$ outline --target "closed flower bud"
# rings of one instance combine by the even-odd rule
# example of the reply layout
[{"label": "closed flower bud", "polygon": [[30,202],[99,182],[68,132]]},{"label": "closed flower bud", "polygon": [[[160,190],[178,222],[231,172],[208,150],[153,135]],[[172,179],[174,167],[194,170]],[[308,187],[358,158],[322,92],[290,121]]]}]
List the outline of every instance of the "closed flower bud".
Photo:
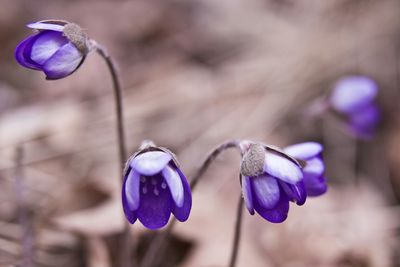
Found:
[{"label": "closed flower bud", "polygon": [[46,74],[46,79],[53,80],[63,78],[71,74],[78,69],[83,62],[90,49],[89,40],[87,36],[79,26],[75,24],[62,21],[50,20],[28,24],[27,26],[35,30],[35,34],[22,41],[17,47],[15,51],[15,57],[19,64],[25,67],[42,71]]},{"label": "closed flower bud", "polygon": [[186,221],[190,213],[192,202],[191,192],[185,176],[181,171],[178,163],[174,155],[169,150],[147,143],[142,149],[131,157],[128,161],[125,170],[125,174],[122,192],[122,200],[124,212],[127,219],[132,224],[138,219],[146,227],[150,229],[157,229],[164,226],[168,223],[171,212],[181,222]]}]

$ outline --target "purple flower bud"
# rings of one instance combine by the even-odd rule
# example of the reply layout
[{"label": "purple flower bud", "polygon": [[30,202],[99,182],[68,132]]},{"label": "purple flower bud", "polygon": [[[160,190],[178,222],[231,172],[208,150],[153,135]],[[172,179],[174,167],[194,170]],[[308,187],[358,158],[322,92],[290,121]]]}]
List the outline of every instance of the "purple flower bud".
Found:
[{"label": "purple flower bud", "polygon": [[314,142],[307,142],[293,145],[285,148],[284,152],[300,161],[303,166],[303,179],[306,191],[308,196],[318,196],[323,194],[327,191],[327,187],[326,180],[324,176],[325,166],[322,158],[322,154],[323,148],[321,144]]},{"label": "purple flower bud", "polygon": [[168,150],[163,148],[152,146],[148,146],[132,156],[127,163],[122,191],[122,203],[125,216],[132,225],[137,219],[146,227],[150,229],[157,229],[166,225],[172,212],[178,220],[182,222],[187,220],[191,209],[192,201],[191,192],[186,178],[179,168],[176,160],[173,154]]},{"label": "purple flower bud", "polygon": [[22,41],[15,49],[15,57],[19,64],[25,67],[42,71],[46,74],[46,79],[53,80],[63,78],[73,73],[83,62],[87,53],[89,52],[89,44],[87,36],[78,25],[62,21],[52,21],[48,20],[29,24],[27,26],[35,30],[35,34]]},{"label": "purple flower bud", "polygon": [[336,85],[330,97],[331,106],[335,111],[344,116],[346,121],[348,130],[354,135],[361,138],[369,138],[374,135],[377,125],[379,124],[380,118],[379,110],[374,102],[374,100],[378,92],[378,86],[372,79],[362,76],[350,76],[341,79]]},{"label": "purple flower bud", "polygon": [[251,143],[247,146],[240,147],[247,147],[242,160],[241,173],[242,190],[247,209],[253,215],[255,211],[268,221],[275,223],[283,222],[287,218],[289,209],[289,201],[296,203],[298,205],[304,205],[307,196],[303,180],[303,174],[300,166],[297,161],[276,148],[256,143]]}]

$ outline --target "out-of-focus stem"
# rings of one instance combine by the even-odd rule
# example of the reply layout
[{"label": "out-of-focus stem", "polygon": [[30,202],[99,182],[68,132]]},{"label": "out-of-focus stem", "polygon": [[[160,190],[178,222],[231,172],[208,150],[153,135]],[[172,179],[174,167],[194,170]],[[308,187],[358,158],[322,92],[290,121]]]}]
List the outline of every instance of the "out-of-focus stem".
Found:
[{"label": "out-of-focus stem", "polygon": [[[117,118],[116,128],[117,132],[118,140],[119,164],[120,173],[119,173],[121,181],[121,188],[123,183],[123,172],[126,159],[127,161],[126,143],[124,126],[123,115],[123,111],[122,90],[120,81],[115,64],[110,55],[106,51],[103,47],[94,42],[93,43],[94,47],[97,53],[103,58],[106,63],[112,78],[114,98],[115,104],[115,110]],[[125,222],[125,227],[123,232],[121,236],[120,245],[120,257],[119,259],[121,267],[132,267],[131,261],[132,243],[131,245],[130,231],[128,222]]]},{"label": "out-of-focus stem", "polygon": [[[165,231],[157,235],[144,256],[144,257],[140,266],[143,267],[149,267],[158,266],[163,254],[165,244],[168,239],[173,228],[176,223],[175,217],[170,223]],[[220,144],[216,147],[208,154],[198,170],[196,172],[190,182],[191,191],[193,192],[200,179],[206,171],[210,165],[218,156],[222,152],[229,148],[238,148],[240,151],[240,140],[230,140]]]},{"label": "out-of-focus stem", "polygon": [[23,150],[21,146],[16,147],[15,164],[15,184],[16,195],[18,207],[18,221],[21,226],[22,230],[22,238],[21,245],[22,249],[21,266],[28,267],[33,267],[33,235],[32,224],[30,220],[29,212],[26,205],[24,189],[23,182],[24,177],[23,166]]},{"label": "out-of-focus stem", "polygon": [[235,267],[238,253],[241,234],[241,228],[243,209],[243,203],[244,201],[242,195],[239,196],[239,201],[235,225],[234,237],[231,254],[229,263],[229,267]]}]

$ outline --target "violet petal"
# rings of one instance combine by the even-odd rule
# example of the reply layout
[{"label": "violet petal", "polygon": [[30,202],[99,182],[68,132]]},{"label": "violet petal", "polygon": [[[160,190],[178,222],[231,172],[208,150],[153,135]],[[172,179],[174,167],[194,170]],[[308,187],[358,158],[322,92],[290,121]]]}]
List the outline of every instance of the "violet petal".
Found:
[{"label": "violet petal", "polygon": [[83,56],[72,43],[67,43],[62,47],[48,60],[47,60],[43,66],[43,70],[46,75],[46,79],[53,80],[63,78],[71,74],[79,67],[82,62],[84,58]]},{"label": "violet petal", "polygon": [[[170,194],[169,190],[163,190],[159,188],[151,188],[149,184],[147,184],[146,191],[141,186],[140,195],[140,205],[137,211],[137,216],[141,223],[146,227],[150,229],[157,229],[165,226],[168,222],[171,212],[173,205],[173,201]],[[156,184],[161,184],[163,180],[160,174],[156,176],[151,178],[157,179]]]},{"label": "violet petal", "polygon": [[242,176],[241,178],[242,184],[242,191],[245,202],[245,204],[248,210],[251,215],[254,215],[254,209],[252,192],[251,187],[250,178],[246,176]]},{"label": "violet petal", "polygon": [[360,110],[349,115],[349,121],[351,130],[354,134],[358,136],[367,138],[373,135],[380,120],[380,115],[378,107],[374,104],[371,104]]},{"label": "violet petal", "polygon": [[184,191],[182,183],[178,173],[173,169],[169,166],[168,165],[162,170],[162,174],[166,182],[171,193],[172,198],[174,201],[177,207],[181,207],[183,206],[184,198]]},{"label": "violet petal", "polygon": [[16,48],[14,53],[15,55],[15,57],[18,63],[25,67],[37,70],[40,70],[39,65],[33,62],[28,58],[25,57],[26,53],[27,55],[26,50],[31,46],[31,42],[32,42],[38,37],[35,35],[29,37],[20,43]]},{"label": "violet petal", "polygon": [[303,142],[305,143],[301,143],[289,146],[284,149],[284,152],[293,157],[299,159],[306,160],[310,158],[314,157],[322,153],[323,149],[322,145],[318,143],[314,142]]},{"label": "violet petal", "polygon": [[267,152],[266,154],[264,167],[264,171],[268,174],[283,181],[294,184],[301,180],[303,177],[302,171],[301,171],[300,167],[290,160],[280,155],[273,153]]},{"label": "violet petal", "polygon": [[303,167],[303,172],[308,174],[309,175],[320,176],[324,173],[325,169],[325,166],[321,158],[317,157],[313,159],[311,159],[306,161],[306,164],[304,168]]},{"label": "violet petal", "polygon": [[270,209],[276,206],[279,200],[280,196],[280,191],[277,180],[275,178],[268,176],[259,176],[250,178],[254,195],[254,199],[256,197],[258,204],[267,209]]},{"label": "violet petal", "polygon": [[32,45],[32,50],[30,56],[31,59],[38,64],[42,65],[62,47],[69,42],[60,32],[50,31],[42,31],[38,37]]},{"label": "violet petal", "polygon": [[41,30],[50,30],[59,32],[63,32],[64,28],[64,26],[56,24],[40,22],[35,22],[33,23],[27,24],[27,28],[28,27],[32,29]]},{"label": "violet petal", "polygon": [[187,220],[190,214],[191,209],[192,205],[192,198],[191,191],[189,185],[185,176],[180,170],[180,169],[176,167],[175,169],[177,173],[178,173],[182,183],[184,192],[184,199],[182,207],[179,207],[175,205],[174,206],[172,211],[174,215],[179,221],[183,222]]},{"label": "violet petal", "polygon": [[367,77],[361,76],[352,76],[341,79],[337,84],[331,95],[330,100],[333,108],[340,112],[347,113],[351,113],[358,110],[368,104],[376,97],[378,89],[377,84],[371,79]]},{"label": "violet petal", "polygon": [[305,185],[303,181],[301,181],[294,185],[283,182],[279,182],[282,188],[287,195],[290,201],[294,202],[298,205],[300,206],[304,204],[306,200],[307,196]]},{"label": "violet petal", "polygon": [[133,169],[131,169],[127,176],[126,181],[126,187],[125,189],[127,202],[129,205],[130,210],[135,211],[133,210],[137,210],[140,204],[140,195],[139,191],[140,179],[140,174]]},{"label": "violet petal", "polygon": [[267,209],[262,206],[258,203],[257,199],[254,200],[254,208],[262,217],[270,222],[275,223],[280,223],[286,220],[287,216],[288,216],[289,206],[289,201],[286,196],[285,194],[280,194],[280,199],[276,206],[272,209]]},{"label": "violet petal", "polygon": [[310,176],[306,174],[305,173],[304,182],[308,197],[309,196],[313,196],[311,197],[318,196],[319,196],[325,193],[326,193],[327,189],[328,189],[325,177],[321,175],[322,176]]},{"label": "violet petal", "polygon": [[135,169],[140,173],[147,176],[151,176],[156,174],[160,172],[171,161],[172,157],[171,155],[162,151],[149,151],[138,155],[131,161],[130,166]]},{"label": "violet petal", "polygon": [[126,189],[125,191],[126,186],[126,182],[127,178],[125,178],[122,188],[122,201],[123,209],[125,216],[130,223],[133,224],[137,219],[136,212],[131,210],[129,207],[129,206],[126,195]]}]

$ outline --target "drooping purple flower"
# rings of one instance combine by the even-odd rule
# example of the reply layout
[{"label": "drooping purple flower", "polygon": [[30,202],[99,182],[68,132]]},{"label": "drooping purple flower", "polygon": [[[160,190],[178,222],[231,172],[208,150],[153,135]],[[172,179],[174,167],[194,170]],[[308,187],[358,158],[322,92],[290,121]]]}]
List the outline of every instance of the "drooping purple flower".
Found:
[{"label": "drooping purple flower", "polygon": [[53,80],[63,78],[71,74],[78,69],[83,62],[86,55],[89,51],[88,39],[86,35],[78,25],[62,21],[56,21],[49,20],[32,23],[26,26],[33,29],[37,32],[21,42],[15,49],[15,57],[19,64],[23,66],[31,69],[43,71],[46,75],[46,79]]},{"label": "drooping purple flower", "polygon": [[132,225],[138,219],[146,227],[150,229],[157,229],[164,226],[168,223],[171,212],[180,222],[187,221],[191,209],[192,203],[191,192],[186,178],[179,168],[178,163],[172,153],[168,149],[152,146],[148,146],[141,150],[131,157],[127,163],[122,191],[122,199],[123,209],[126,217]]},{"label": "drooping purple flower", "polygon": [[378,87],[374,80],[364,76],[349,76],[341,79],[336,85],[330,97],[330,101],[331,107],[345,118],[348,130],[354,135],[358,137],[367,139],[373,136],[380,121],[380,115],[379,110],[374,101],[378,92]]},{"label": "drooping purple flower", "polygon": [[323,194],[327,191],[327,187],[326,180],[324,176],[325,166],[322,158],[322,154],[323,148],[321,144],[314,142],[306,142],[289,146],[284,149],[284,152],[293,157],[297,160],[301,162],[303,174],[303,180],[308,197],[309,196],[319,196]]},{"label": "drooping purple flower", "polygon": [[303,175],[300,165],[292,158],[280,150],[272,147],[257,143],[249,143],[242,160],[241,169],[241,175],[242,191],[246,206],[251,215],[256,212],[269,221],[275,223],[283,222],[287,218],[289,209],[289,201],[296,203],[298,205],[304,205],[307,196],[303,180]]}]

